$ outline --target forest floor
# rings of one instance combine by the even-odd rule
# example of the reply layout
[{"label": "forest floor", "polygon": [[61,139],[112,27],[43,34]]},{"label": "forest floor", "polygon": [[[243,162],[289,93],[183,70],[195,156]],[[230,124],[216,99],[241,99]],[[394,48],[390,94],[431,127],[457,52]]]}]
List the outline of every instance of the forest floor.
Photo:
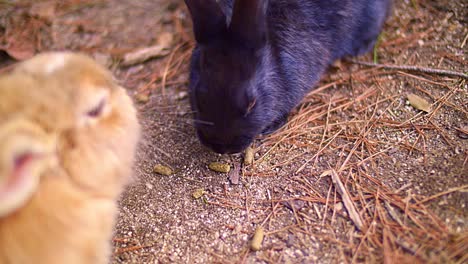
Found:
[{"label": "forest floor", "polygon": [[[426,72],[421,68],[444,69],[467,74],[468,4],[464,1],[440,0],[398,0],[374,53],[354,59],[369,62],[376,60],[384,66],[367,66],[348,61],[336,62],[290,117],[288,124],[272,135],[257,140],[254,145],[255,159],[252,165],[242,165],[243,155],[218,155],[201,146],[193,129],[187,91],[188,64],[193,41],[189,15],[182,0],[124,0],[4,1],[0,5],[0,72],[16,61],[47,50],[71,50],[85,52],[110,67],[136,101],[144,133],[135,168],[135,180],[122,196],[115,236],[112,263],[346,263],[355,262],[378,263],[468,263],[468,257],[468,82],[467,78]],[[124,66],[125,55],[152,46],[158,57]],[[215,161],[227,163],[239,170],[229,175],[208,170],[207,164]],[[253,252],[249,243],[256,229],[261,226],[265,234],[261,249]],[[163,176],[152,172],[157,163],[174,169],[173,175]],[[414,69],[394,68],[389,65],[409,65],[419,67]],[[416,104],[419,98],[428,103]]]}]

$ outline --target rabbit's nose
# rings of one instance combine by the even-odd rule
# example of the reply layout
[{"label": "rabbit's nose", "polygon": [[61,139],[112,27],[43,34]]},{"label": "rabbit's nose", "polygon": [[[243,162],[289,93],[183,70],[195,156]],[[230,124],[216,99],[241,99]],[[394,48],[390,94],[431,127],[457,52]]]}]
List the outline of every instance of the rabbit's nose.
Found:
[{"label": "rabbit's nose", "polygon": [[221,154],[225,154],[228,153],[228,150],[225,145],[219,144],[210,144],[210,148],[217,153]]},{"label": "rabbit's nose", "polygon": [[210,148],[214,151],[221,154],[224,154],[228,152],[228,149],[226,148],[227,142],[225,139],[209,132],[203,130],[199,130],[198,132],[198,136],[202,144]]},{"label": "rabbit's nose", "polygon": [[229,141],[228,135],[227,137],[224,133],[220,133],[215,131],[204,130],[203,129],[199,130],[199,135],[200,135],[206,140],[214,144],[218,144],[222,145],[223,144],[227,144],[225,143]]}]

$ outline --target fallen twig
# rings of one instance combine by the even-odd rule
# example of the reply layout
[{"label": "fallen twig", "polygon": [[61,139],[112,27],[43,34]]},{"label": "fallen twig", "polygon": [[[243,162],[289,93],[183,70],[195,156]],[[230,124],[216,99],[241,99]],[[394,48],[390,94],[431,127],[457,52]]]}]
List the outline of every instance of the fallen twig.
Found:
[{"label": "fallen twig", "polygon": [[418,72],[448,76],[464,78],[464,79],[468,79],[468,74],[463,73],[459,72],[442,69],[439,69],[424,67],[409,65],[397,65],[383,64],[375,63],[350,60],[353,63],[366,66],[373,67],[378,67],[391,70],[409,71]]},{"label": "fallen twig", "polygon": [[160,36],[157,44],[153,46],[137,50],[130,53],[126,53],[121,64],[123,66],[130,66],[144,62],[152,58],[164,56],[170,53],[169,48],[173,40],[173,35],[169,33],[165,33]]},{"label": "fallen twig", "polygon": [[352,201],[345,187],[341,181],[335,170],[331,169],[326,171],[322,173],[321,177],[326,176],[330,176],[334,184],[336,189],[340,194],[342,197],[343,203],[348,212],[351,219],[356,226],[359,230],[363,230],[364,226],[363,222]]}]

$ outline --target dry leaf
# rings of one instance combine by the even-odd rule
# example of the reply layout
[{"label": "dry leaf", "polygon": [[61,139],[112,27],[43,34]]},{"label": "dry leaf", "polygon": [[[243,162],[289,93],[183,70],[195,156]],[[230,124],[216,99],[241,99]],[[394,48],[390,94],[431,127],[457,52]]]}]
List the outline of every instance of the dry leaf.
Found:
[{"label": "dry leaf", "polygon": [[411,105],[415,108],[419,110],[421,110],[425,112],[429,112],[431,109],[431,105],[428,101],[417,95],[411,93],[407,95],[408,100]]},{"label": "dry leaf", "polygon": [[56,13],[56,9],[57,1],[46,1],[44,2],[37,2],[33,4],[32,5],[29,12],[32,15],[34,15],[40,18],[45,18],[43,19],[51,20],[55,17]]},{"label": "dry leaf", "polygon": [[4,48],[0,48],[1,49],[5,51],[10,57],[16,60],[20,61],[32,58],[35,54],[35,49],[33,45],[29,43],[26,42],[22,43],[12,42],[8,47]]},{"label": "dry leaf", "polygon": [[169,49],[172,43],[173,39],[173,34],[166,32],[159,35],[158,40],[156,45],[150,47],[144,48],[125,54],[123,60],[121,64],[124,66],[129,66],[144,62],[145,61],[155,57],[165,56],[165,55],[169,54]]},{"label": "dry leaf", "polygon": [[239,183],[240,175],[240,165],[234,164],[234,169],[229,172],[228,177],[231,183],[231,184],[236,185],[240,184]]},{"label": "dry leaf", "polygon": [[293,211],[297,211],[301,209],[306,206],[306,202],[302,200],[293,200],[289,201],[286,201],[280,202],[289,209]]}]

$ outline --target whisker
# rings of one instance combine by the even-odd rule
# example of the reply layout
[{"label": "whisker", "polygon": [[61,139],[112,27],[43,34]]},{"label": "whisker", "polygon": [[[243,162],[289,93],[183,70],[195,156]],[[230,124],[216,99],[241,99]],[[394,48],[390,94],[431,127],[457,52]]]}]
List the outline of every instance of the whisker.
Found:
[{"label": "whisker", "polygon": [[195,123],[207,125],[214,126],[214,123],[212,122],[200,120],[194,119],[193,120]]}]

